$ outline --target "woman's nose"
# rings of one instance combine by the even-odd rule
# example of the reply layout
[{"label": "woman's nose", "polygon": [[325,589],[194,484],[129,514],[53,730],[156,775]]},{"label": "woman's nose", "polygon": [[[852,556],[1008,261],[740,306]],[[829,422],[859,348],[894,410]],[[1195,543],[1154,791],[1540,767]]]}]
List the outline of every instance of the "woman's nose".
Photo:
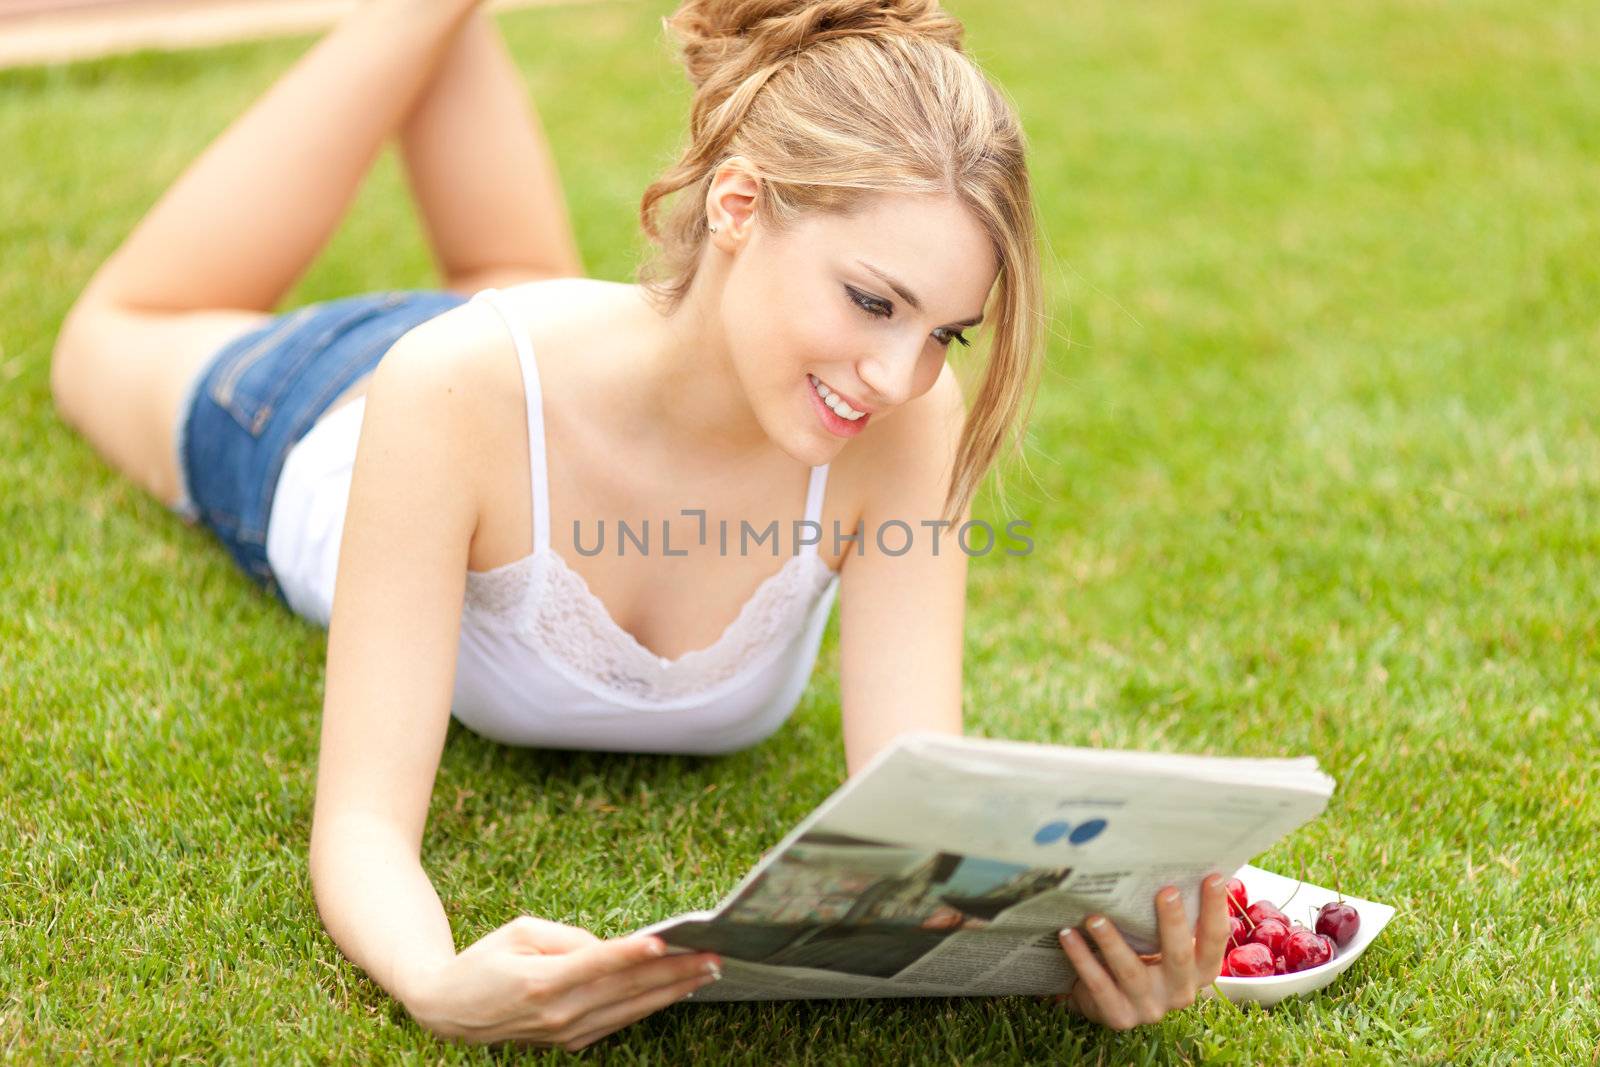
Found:
[{"label": "woman's nose", "polygon": [[857,375],[870,392],[860,400],[877,408],[893,408],[908,402],[912,397],[915,384],[915,377],[921,354],[920,350],[908,351],[902,346],[891,351],[866,358],[858,366]]}]

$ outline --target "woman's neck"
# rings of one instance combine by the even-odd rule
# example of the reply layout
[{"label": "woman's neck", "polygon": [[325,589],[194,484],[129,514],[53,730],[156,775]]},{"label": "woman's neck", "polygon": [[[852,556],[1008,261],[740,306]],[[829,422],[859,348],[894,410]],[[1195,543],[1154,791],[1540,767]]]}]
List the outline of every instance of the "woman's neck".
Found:
[{"label": "woman's neck", "polygon": [[757,417],[737,372],[713,299],[721,287],[702,275],[674,313],[665,316],[646,300],[642,286],[629,286],[636,311],[626,329],[637,332],[629,346],[633,355],[622,421],[643,439],[688,458],[703,457],[709,462],[739,458],[771,462],[778,450]]}]

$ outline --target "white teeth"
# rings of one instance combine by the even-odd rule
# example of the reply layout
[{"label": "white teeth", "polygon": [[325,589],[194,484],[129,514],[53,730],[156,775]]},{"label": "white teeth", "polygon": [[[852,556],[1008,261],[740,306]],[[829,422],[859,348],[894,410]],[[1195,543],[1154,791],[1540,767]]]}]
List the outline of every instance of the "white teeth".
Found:
[{"label": "white teeth", "polygon": [[812,375],[810,379],[825,402],[837,415],[849,421],[858,421],[864,414],[854,410],[816,377]]},{"label": "white teeth", "polygon": [[842,401],[837,400],[837,396],[832,396],[825,401],[835,413],[849,421],[858,421],[864,414],[855,411]]}]

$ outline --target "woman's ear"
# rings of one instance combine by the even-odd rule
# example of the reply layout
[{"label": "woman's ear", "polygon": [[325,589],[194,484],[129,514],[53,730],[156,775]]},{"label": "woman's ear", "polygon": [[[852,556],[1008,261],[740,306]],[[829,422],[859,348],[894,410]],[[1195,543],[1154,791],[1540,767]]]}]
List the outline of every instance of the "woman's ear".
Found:
[{"label": "woman's ear", "polygon": [[732,156],[717,167],[708,190],[706,203],[707,223],[717,229],[709,238],[718,247],[729,250],[743,242],[754,222],[757,197],[760,190],[760,180],[748,160],[741,156]]}]

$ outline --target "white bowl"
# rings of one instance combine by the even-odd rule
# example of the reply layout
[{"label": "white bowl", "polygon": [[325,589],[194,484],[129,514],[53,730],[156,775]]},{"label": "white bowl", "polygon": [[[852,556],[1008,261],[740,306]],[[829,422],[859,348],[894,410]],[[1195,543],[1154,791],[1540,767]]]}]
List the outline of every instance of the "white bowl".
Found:
[{"label": "white bowl", "polygon": [[[1349,944],[1337,950],[1332,961],[1317,967],[1286,975],[1254,978],[1220,977],[1215,982],[1215,991],[1235,1003],[1252,1002],[1270,1007],[1287,997],[1309,993],[1327,986],[1362,954],[1395,914],[1395,908],[1346,894],[1341,899],[1356,909],[1360,919],[1358,931]],[[1334,890],[1246,865],[1234,875],[1244,883],[1250,903],[1265,899],[1282,909],[1291,920],[1297,920],[1314,929],[1316,912],[1327,902],[1340,900],[1340,894]]]}]

